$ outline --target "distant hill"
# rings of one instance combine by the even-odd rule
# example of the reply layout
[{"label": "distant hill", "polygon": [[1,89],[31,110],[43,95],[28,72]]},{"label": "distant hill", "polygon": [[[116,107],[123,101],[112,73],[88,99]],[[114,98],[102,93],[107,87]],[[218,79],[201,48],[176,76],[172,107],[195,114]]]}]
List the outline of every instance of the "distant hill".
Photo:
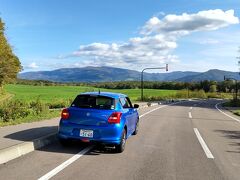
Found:
[{"label": "distant hill", "polygon": [[[140,80],[141,72],[137,71],[119,68],[107,67],[94,67],[88,66],[90,67],[76,68],[67,68],[59,69],[51,71],[44,71],[30,72],[20,73],[17,77],[21,79],[36,80],[45,80],[57,82],[100,82],[123,81],[129,81],[133,80],[138,81]],[[167,73],[144,73],[144,80],[153,81],[174,81],[187,82],[207,80],[222,81],[224,75],[230,76],[235,78],[239,78],[238,72],[231,72],[214,69],[203,73],[198,72],[184,71],[178,71]]]},{"label": "distant hill", "polygon": [[239,73],[235,72],[226,71],[215,69],[213,69],[202,73],[200,73],[193,75],[187,76],[180,78],[176,79],[176,81],[187,82],[196,82],[204,80],[221,81],[225,80],[224,79],[224,76],[234,78],[239,80],[240,78]]}]

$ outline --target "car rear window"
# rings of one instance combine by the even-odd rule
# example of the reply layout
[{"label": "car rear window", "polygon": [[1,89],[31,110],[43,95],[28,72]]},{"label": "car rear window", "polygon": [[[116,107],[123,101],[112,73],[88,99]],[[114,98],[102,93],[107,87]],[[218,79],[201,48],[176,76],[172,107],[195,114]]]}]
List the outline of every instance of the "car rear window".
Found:
[{"label": "car rear window", "polygon": [[114,99],[109,97],[97,95],[78,95],[75,99],[71,105],[71,107],[85,108],[100,109],[114,109],[115,107]]}]

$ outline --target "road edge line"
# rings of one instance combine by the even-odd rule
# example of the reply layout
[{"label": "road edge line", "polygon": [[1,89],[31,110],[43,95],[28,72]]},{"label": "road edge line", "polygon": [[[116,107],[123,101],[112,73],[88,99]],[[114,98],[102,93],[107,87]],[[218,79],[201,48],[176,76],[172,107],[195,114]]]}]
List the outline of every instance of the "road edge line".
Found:
[{"label": "road edge line", "polygon": [[232,119],[240,123],[240,120],[230,115],[229,115],[221,110],[221,109],[218,108],[218,105],[222,104],[222,101],[221,103],[217,103],[215,106],[216,109],[220,112],[226,116],[227,116]]}]

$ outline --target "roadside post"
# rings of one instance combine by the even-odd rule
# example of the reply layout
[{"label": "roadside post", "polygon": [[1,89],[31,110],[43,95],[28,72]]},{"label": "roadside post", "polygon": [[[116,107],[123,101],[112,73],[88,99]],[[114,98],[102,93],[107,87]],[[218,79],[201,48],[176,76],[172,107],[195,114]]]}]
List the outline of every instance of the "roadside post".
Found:
[{"label": "roadside post", "polygon": [[166,69],[167,72],[168,70],[168,65],[167,63],[165,67],[148,68],[144,68],[141,73],[141,101],[143,101],[143,95],[144,97],[143,92],[144,87],[143,80],[143,74],[145,70],[161,69]]}]

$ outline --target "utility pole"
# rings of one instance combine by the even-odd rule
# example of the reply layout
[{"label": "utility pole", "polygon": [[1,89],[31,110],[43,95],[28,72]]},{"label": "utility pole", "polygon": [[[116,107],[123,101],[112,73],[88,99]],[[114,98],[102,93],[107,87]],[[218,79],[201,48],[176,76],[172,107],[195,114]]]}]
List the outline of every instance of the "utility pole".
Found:
[{"label": "utility pole", "polygon": [[[239,76],[240,74],[240,55],[236,57],[238,60],[238,64]],[[238,87],[237,88],[238,82],[236,79],[236,92],[237,90],[236,95],[236,101],[237,99]],[[240,48],[239,46],[238,53],[240,53]]]},{"label": "utility pole", "polygon": [[[238,64],[239,76],[240,74],[240,55],[235,58],[238,59]],[[238,52],[240,53],[240,48],[239,46]]]},{"label": "utility pole", "polygon": [[165,67],[148,68],[144,68],[141,73],[141,101],[143,101],[143,91],[144,87],[143,82],[143,74],[145,70],[149,70],[152,69],[150,70],[155,69],[166,69],[167,72],[168,70],[168,65],[167,63]]}]

